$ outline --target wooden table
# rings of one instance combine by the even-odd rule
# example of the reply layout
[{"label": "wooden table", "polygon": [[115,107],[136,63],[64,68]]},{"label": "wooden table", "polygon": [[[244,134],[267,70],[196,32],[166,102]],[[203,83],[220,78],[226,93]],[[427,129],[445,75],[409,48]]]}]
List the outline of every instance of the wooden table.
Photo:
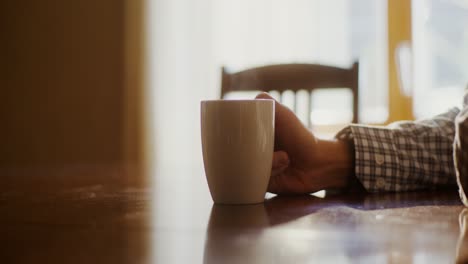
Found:
[{"label": "wooden table", "polygon": [[[155,172],[152,186],[133,188],[108,184],[98,184],[58,189],[11,188],[0,193],[0,257],[1,263],[439,263],[468,262],[468,238],[464,238],[467,212],[461,204],[456,191],[394,193],[375,195],[333,195],[322,198],[310,195],[293,197],[271,197],[263,204],[247,206],[213,206],[202,172],[182,173],[175,168],[172,175],[170,170]],[[106,174],[101,169],[97,175],[87,174],[97,178]]]}]

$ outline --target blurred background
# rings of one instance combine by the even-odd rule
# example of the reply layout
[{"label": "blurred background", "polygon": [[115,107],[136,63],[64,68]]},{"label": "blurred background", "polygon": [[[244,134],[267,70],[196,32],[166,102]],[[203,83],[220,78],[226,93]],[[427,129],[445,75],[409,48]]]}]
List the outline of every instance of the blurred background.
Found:
[{"label": "blurred background", "polygon": [[[192,171],[203,171],[201,154],[199,108],[200,100],[220,98],[221,66],[237,71],[267,64],[290,63],[315,63],[347,68],[356,60],[360,63],[359,80],[359,121],[368,124],[387,124],[392,121],[427,117],[459,104],[463,90],[468,81],[468,0],[291,0],[241,0],[237,1],[219,0],[139,0],[63,1],[46,0],[42,1],[5,1],[0,4],[0,26],[3,38],[0,44],[2,53],[0,121],[1,125],[0,169],[11,184],[31,184],[31,179],[14,176],[35,174],[34,178],[39,184],[44,178],[39,175],[55,175],[54,181],[63,184],[80,184],[91,183],[98,180],[85,177],[87,169],[118,167],[117,171],[151,165],[154,174],[173,169],[188,176]],[[350,93],[345,90],[316,90],[312,94],[312,125],[316,133],[329,136],[352,120]],[[138,185],[144,184],[149,179],[144,176],[121,177],[117,172],[111,182]],[[75,180],[63,176],[67,170],[81,171]],[[229,95],[233,98],[253,98],[254,94]]]},{"label": "blurred background", "polygon": [[[427,117],[444,111],[449,107],[459,104],[463,89],[468,83],[468,1],[464,0],[441,1],[437,0],[390,1],[356,0],[304,0],[282,1],[258,0],[226,1],[189,1],[150,1],[147,11],[148,41],[148,86],[154,93],[152,108],[155,115],[157,164],[172,166],[185,162],[184,166],[195,167],[202,165],[200,157],[199,100],[220,98],[221,66],[237,71],[263,65],[282,63],[317,63],[341,67],[350,67],[354,61],[359,61],[360,122],[371,124],[386,124],[392,121]],[[330,128],[329,124],[336,124],[335,129],[325,131],[329,136],[352,120],[350,93],[339,90],[317,90],[312,93],[312,123],[315,132],[320,134],[322,128]],[[253,98],[255,93],[233,95],[231,98]]]},{"label": "blurred background", "polygon": [[[384,125],[394,121],[428,117],[460,104],[464,87],[468,85],[468,0],[134,0],[20,0],[16,1],[0,1],[1,62],[0,75],[0,200],[19,194],[29,198],[35,210],[28,207],[6,207],[6,216],[17,209],[28,226],[34,213],[57,222],[88,223],[94,231],[107,227],[108,235],[97,239],[93,232],[87,233],[73,250],[82,248],[83,257],[94,256],[88,252],[113,249],[105,244],[111,240],[119,252],[108,251],[111,258],[123,261],[129,256],[146,254],[148,232],[135,232],[134,227],[157,226],[160,243],[153,243],[156,261],[186,262],[183,256],[203,256],[206,226],[210,211],[212,206],[203,168],[200,129],[200,100],[220,98],[222,66],[233,72],[270,64],[311,63],[347,68],[359,61],[359,123]],[[311,120],[314,133],[330,137],[353,119],[351,93],[340,87],[314,90],[311,95]],[[32,238],[30,245],[37,245],[37,237],[44,237],[41,247],[54,251],[56,245],[75,240],[76,236],[50,225],[56,231],[54,236],[47,230],[37,236],[23,233]],[[39,191],[52,190],[51,206],[43,209],[30,190]],[[109,186],[120,186],[126,202],[114,207],[119,198],[105,190]],[[25,247],[43,253],[20,239],[15,239],[19,256],[34,257],[23,252]],[[189,235],[173,236],[173,232],[185,228],[188,220],[196,227]],[[147,220],[146,201],[156,201],[151,205],[160,213]],[[18,228],[8,233],[14,239],[23,228],[7,217],[2,220]],[[89,207],[70,207],[77,195],[85,191],[91,196],[76,198]],[[229,94],[229,98],[254,98],[254,92]],[[125,221],[110,225],[115,216],[123,215]],[[58,190],[76,190],[70,194],[56,196]],[[77,257],[64,251],[71,259]],[[104,201],[101,206],[93,200]],[[62,211],[55,211],[61,205]]]}]

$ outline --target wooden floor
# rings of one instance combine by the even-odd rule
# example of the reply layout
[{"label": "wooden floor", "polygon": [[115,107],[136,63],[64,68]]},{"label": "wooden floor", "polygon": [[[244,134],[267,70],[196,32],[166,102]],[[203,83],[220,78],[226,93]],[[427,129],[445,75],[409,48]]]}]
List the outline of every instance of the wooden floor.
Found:
[{"label": "wooden floor", "polygon": [[[468,213],[461,204],[456,191],[413,192],[409,193],[370,195],[329,195],[322,198],[316,196],[278,197],[270,195],[264,204],[245,206],[213,206],[202,172],[187,174],[169,173],[163,176],[159,174],[153,175],[152,183],[145,187],[132,188],[102,184],[44,190],[39,184],[36,189],[12,188],[0,192],[0,263],[7,263],[454,263],[468,263],[468,239],[465,235]],[[101,170],[94,177],[102,177],[106,172]]]}]

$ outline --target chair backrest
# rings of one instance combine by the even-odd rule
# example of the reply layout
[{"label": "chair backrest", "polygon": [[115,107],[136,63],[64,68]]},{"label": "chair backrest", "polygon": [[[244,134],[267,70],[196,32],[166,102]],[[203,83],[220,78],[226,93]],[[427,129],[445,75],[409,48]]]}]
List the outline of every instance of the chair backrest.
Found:
[{"label": "chair backrest", "polygon": [[[270,65],[247,69],[242,71],[230,73],[223,66],[222,70],[221,99],[228,93],[236,91],[263,91],[267,92],[274,91],[281,93],[288,90],[295,92],[302,90],[308,91],[310,99],[310,94],[314,89],[331,88],[348,88],[352,91],[353,99],[353,122],[357,123],[359,119],[358,103],[359,97],[358,91],[359,79],[359,63],[355,62],[351,68],[341,68],[317,64],[284,64]],[[310,117],[311,107],[309,101],[307,115],[308,125],[310,128]]]}]

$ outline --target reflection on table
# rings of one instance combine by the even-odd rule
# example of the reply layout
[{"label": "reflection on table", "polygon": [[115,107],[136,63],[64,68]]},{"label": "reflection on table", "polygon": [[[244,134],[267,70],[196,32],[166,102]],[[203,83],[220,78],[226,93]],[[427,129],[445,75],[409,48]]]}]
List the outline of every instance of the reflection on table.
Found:
[{"label": "reflection on table", "polygon": [[285,197],[271,196],[262,204],[243,206],[227,206],[213,205],[202,174],[193,173],[180,177],[173,177],[169,174],[156,178],[154,185],[141,188],[133,188],[100,184],[74,188],[54,189],[43,191],[10,188],[0,192],[0,220],[2,235],[0,242],[0,259],[3,263],[308,263],[316,261],[320,263],[451,263],[455,262],[464,263],[468,262],[467,212],[461,204],[456,190],[359,195],[355,194],[327,195],[322,198],[311,195]]},{"label": "reflection on table", "polygon": [[[204,263],[219,263],[228,260],[228,263],[307,263],[317,260],[322,263],[433,263],[433,261],[445,263],[454,262],[458,230],[457,218],[461,208],[457,196],[450,192],[441,193],[410,193],[358,196],[339,196],[324,198],[318,198],[313,196],[277,197],[267,200],[265,204],[248,206],[213,206],[207,230],[204,255]],[[458,245],[459,251],[463,252],[464,245]]]}]

